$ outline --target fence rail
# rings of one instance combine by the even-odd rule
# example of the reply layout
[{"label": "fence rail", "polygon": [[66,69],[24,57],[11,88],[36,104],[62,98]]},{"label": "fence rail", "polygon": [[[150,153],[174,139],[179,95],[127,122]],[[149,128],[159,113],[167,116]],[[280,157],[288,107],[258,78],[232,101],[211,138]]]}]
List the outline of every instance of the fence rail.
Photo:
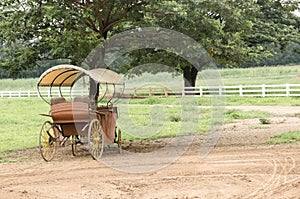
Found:
[{"label": "fence rail", "polygon": [[288,97],[291,96],[300,96],[300,84],[291,84],[271,85],[267,85],[263,84],[261,85],[249,85],[227,86],[209,86],[189,87],[185,87],[183,93],[183,95],[197,95],[201,96],[210,95],[216,95],[237,96],[257,96],[261,97],[282,96]]},{"label": "fence rail", "polygon": [[[0,97],[5,97],[12,98],[19,97],[17,98],[27,97],[25,98],[34,97],[39,97],[39,95],[38,91],[34,90],[33,91],[27,90],[29,91],[0,91]],[[43,95],[41,96],[50,97],[54,96],[59,96],[62,94],[58,91],[52,91],[50,94],[50,91],[41,91],[39,92]],[[76,91],[72,91],[72,95],[75,96],[82,96],[87,94],[86,91],[83,91],[80,90]],[[70,94],[70,91],[68,90],[63,90],[61,91],[63,95]]]},{"label": "fence rail", "polygon": [[[181,96],[190,95],[202,96],[215,95],[238,96],[257,96],[261,97],[278,96],[283,96],[287,97],[294,96],[300,96],[300,84],[291,84],[271,85],[267,85],[264,84],[260,85],[249,85],[227,86],[208,86],[190,87],[186,87],[181,91],[174,91],[164,87],[158,88],[150,88],[152,87],[144,88],[127,88],[122,96],[118,95],[120,97],[129,97],[136,98],[141,97],[160,96],[167,97],[171,95],[183,95]],[[34,90],[33,91],[27,90],[29,91],[0,91],[0,98],[8,97],[10,98],[19,97],[39,97],[38,91]],[[53,91],[51,96],[49,91],[40,91],[43,96],[49,97],[56,96],[60,96],[60,91]],[[88,95],[87,91],[73,90],[71,95],[76,96]],[[62,90],[62,95],[70,95],[70,90]]]}]

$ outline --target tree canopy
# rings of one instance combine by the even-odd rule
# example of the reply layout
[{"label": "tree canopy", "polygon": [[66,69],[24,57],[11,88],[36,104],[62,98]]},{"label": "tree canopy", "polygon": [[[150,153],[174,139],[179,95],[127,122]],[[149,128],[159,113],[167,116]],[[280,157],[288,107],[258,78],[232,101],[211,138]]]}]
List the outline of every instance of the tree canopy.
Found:
[{"label": "tree canopy", "polygon": [[[21,0],[17,1],[1,0],[0,5],[0,68],[6,71],[11,76],[15,76],[19,73],[29,68],[37,67],[40,61],[60,59],[66,60],[73,64],[79,65],[83,60],[96,46],[116,33],[133,28],[151,26],[157,26],[174,30],[186,34],[201,44],[219,65],[228,66],[237,66],[255,60],[261,62],[264,58],[284,53],[292,49],[295,53],[299,52],[299,39],[300,18],[292,13],[299,8],[299,0],[252,0],[246,1],[226,0],[222,1],[216,0],[65,0],[61,1],[53,0]],[[155,59],[160,63],[169,65],[184,73],[190,85],[194,85],[197,73],[192,65],[173,54],[167,52],[150,49],[145,49],[130,54],[132,62],[131,66]],[[122,68],[129,69],[130,66]]]},{"label": "tree canopy", "polygon": [[67,0],[63,1],[49,0],[35,0],[19,1],[3,0],[0,4],[0,33],[1,55],[0,66],[13,75],[25,69],[33,67],[38,60],[50,60],[63,58],[68,59],[74,64],[79,64],[88,54],[93,48],[109,36],[109,32],[117,25],[121,23],[128,23],[132,24],[143,19],[143,10],[148,1],[132,0],[105,0],[91,1]]}]

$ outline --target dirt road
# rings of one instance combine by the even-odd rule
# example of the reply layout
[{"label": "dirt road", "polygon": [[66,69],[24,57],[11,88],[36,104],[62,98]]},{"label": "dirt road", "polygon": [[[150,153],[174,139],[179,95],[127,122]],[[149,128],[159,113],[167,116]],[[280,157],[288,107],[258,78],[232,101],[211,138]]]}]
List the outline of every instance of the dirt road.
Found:
[{"label": "dirt road", "polygon": [[87,157],[60,162],[56,161],[50,163],[40,162],[34,162],[1,164],[0,198],[295,198],[299,198],[300,188],[300,146],[286,147],[276,147],[269,147],[247,148],[235,147],[217,148],[206,158],[201,160],[198,153],[191,151],[183,156],[177,161],[165,168],[153,172],[141,174],[133,174],[117,171],[110,168]]},{"label": "dirt road", "polygon": [[[49,163],[43,162],[36,149],[23,151],[15,156],[22,159],[16,163],[0,163],[0,198],[50,198],[177,198],[300,198],[300,143],[272,146],[264,143],[275,133],[283,133],[289,130],[300,130],[300,120],[295,115],[295,109],[291,109],[290,113],[287,109],[284,115],[273,114],[271,124],[262,127],[260,123],[254,119],[241,121],[237,123],[226,125],[217,145],[204,159],[199,157],[199,147],[205,138],[198,136],[187,151],[171,164],[164,164],[165,157],[155,157],[162,162],[151,163],[158,168],[150,172],[135,173],[150,165],[144,158],[137,159],[145,154],[143,150],[156,147],[166,141],[162,139],[154,142],[130,144],[131,150],[141,151],[144,153],[136,153],[140,156],[125,153],[121,156],[112,150],[109,156],[118,160],[115,165],[119,170],[107,166],[106,162],[98,162],[91,159],[87,153],[79,157],[71,157],[69,148],[61,151],[59,156]],[[136,172],[130,173],[120,169],[127,164],[131,165],[131,169]],[[172,150],[178,150],[174,146]],[[104,160],[109,157],[104,156]]]}]

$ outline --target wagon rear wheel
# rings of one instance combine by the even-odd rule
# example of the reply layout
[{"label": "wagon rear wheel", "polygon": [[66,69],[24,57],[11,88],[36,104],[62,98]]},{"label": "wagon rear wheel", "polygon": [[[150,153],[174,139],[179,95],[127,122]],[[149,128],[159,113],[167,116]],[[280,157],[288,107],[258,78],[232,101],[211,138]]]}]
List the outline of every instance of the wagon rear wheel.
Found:
[{"label": "wagon rear wheel", "polygon": [[44,122],[41,128],[39,136],[39,147],[42,158],[46,161],[50,161],[53,159],[56,152],[56,148],[57,142],[59,138],[59,131],[57,127],[55,125],[48,121],[47,121],[45,122]]},{"label": "wagon rear wheel", "polygon": [[92,120],[89,127],[88,136],[88,148],[90,153],[93,158],[93,159],[98,160],[101,158],[103,152],[104,146],[104,133],[102,127],[100,123],[97,119],[93,119],[95,120]]},{"label": "wagon rear wheel", "polygon": [[118,135],[117,142],[120,155],[122,152],[122,136],[121,129],[118,129],[118,132],[117,137]]},{"label": "wagon rear wheel", "polygon": [[72,145],[71,143],[72,151],[72,155],[75,156],[76,156],[77,152],[77,140],[76,136],[72,135],[71,137],[71,141]]}]

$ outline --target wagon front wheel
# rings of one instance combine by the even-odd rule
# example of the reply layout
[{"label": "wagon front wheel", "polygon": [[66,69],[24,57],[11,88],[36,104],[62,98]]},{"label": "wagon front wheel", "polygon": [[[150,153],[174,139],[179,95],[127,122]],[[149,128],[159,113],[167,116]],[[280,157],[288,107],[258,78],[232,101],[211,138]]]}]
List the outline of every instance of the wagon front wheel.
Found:
[{"label": "wagon front wheel", "polygon": [[56,152],[56,142],[58,141],[59,133],[57,128],[55,125],[48,121],[44,122],[40,130],[39,139],[39,147],[42,158],[46,161],[50,161],[53,159]]},{"label": "wagon front wheel", "polygon": [[93,158],[93,159],[98,160],[101,158],[103,152],[104,146],[104,133],[102,127],[100,123],[97,119],[93,119],[95,120],[92,120],[89,127],[88,136],[88,148],[90,153]]}]

